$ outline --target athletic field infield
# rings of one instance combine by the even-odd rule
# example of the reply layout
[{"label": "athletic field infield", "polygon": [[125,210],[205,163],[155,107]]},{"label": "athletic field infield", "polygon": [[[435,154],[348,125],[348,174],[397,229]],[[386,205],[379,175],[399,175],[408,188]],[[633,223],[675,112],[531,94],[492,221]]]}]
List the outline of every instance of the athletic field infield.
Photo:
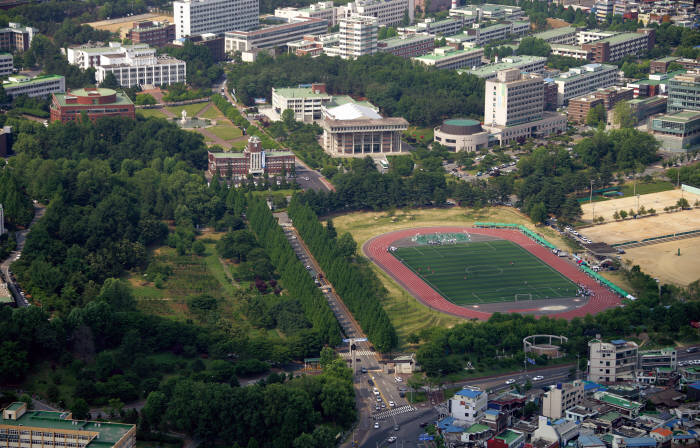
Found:
[{"label": "athletic field infield", "polygon": [[422,245],[396,248],[392,254],[446,299],[455,304],[462,305],[497,302],[506,302],[543,299],[572,298],[577,295],[578,286],[518,245],[506,240],[461,243],[452,245]]}]

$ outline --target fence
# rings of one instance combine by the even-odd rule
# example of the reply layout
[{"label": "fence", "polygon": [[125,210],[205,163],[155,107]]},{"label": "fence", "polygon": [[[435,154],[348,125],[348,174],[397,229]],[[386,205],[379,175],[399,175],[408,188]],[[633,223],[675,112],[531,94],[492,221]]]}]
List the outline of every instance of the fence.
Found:
[{"label": "fence", "polygon": [[[556,249],[556,246],[550,243],[542,237],[524,226],[515,224],[482,222],[475,223],[475,227],[496,228],[502,228],[518,230],[520,231],[530,238],[544,246],[550,249]],[[632,297],[631,295],[613,283],[594,271],[584,264],[580,264],[579,267],[588,275],[598,282],[606,286],[613,291],[624,298]]]},{"label": "fence", "polygon": [[699,188],[684,184],[681,185],[681,190],[684,191],[698,195],[700,195],[700,188]]}]

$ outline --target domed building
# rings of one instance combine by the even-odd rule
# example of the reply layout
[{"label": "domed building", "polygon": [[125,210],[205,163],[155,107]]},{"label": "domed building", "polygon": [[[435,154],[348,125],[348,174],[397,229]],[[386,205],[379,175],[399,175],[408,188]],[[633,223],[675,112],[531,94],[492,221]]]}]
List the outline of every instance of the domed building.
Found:
[{"label": "domed building", "polygon": [[464,118],[445,120],[441,126],[434,128],[434,141],[444,146],[449,150],[455,152],[465,151],[470,152],[476,151],[483,148],[487,148],[489,143],[489,133],[483,130],[479,121]]},{"label": "domed building", "polygon": [[51,122],[58,121],[64,122],[80,120],[83,113],[87,114],[87,118],[93,121],[99,118],[109,116],[122,116],[133,119],[135,118],[135,108],[133,103],[126,94],[105,88],[85,88],[70,90],[65,93],[53,93],[52,98],[52,103],[50,107],[50,116]]}]

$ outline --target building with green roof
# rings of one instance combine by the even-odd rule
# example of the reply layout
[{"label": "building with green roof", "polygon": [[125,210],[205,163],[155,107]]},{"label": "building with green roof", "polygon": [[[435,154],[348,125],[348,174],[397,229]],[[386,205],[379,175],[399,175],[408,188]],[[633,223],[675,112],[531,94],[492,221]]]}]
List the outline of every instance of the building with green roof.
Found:
[{"label": "building with green roof", "polygon": [[65,447],[86,448],[134,448],[136,443],[136,425],[105,422],[78,420],[73,420],[70,412],[61,412],[28,410],[25,402],[14,402],[4,409],[0,423],[0,446],[11,448],[20,448],[28,446],[40,446],[44,448],[60,448]]},{"label": "building with green roof", "polygon": [[484,52],[483,48],[477,47],[465,49],[456,49],[450,46],[436,48],[432,53],[417,57],[411,59],[422,64],[440,69],[454,69],[468,67],[476,67],[482,64],[481,59]]},{"label": "building with green roof", "polygon": [[25,75],[10,76],[6,81],[3,81],[3,87],[7,95],[14,97],[20,95],[25,94],[30,97],[45,97],[55,93],[65,92],[65,77],[58,75],[49,75],[39,76],[32,78]]},{"label": "building with green roof", "polygon": [[613,62],[618,61],[629,55],[637,55],[645,53],[653,46],[655,31],[650,29],[642,28],[633,33],[617,33],[582,45],[582,49],[590,52],[592,61],[598,63]]},{"label": "building with green roof", "polygon": [[457,72],[461,74],[464,73],[471,74],[483,79],[491,79],[496,77],[499,70],[518,69],[523,72],[534,73],[541,73],[544,69],[547,58],[536,56],[521,55],[519,56],[512,56],[506,57],[496,62],[471,69],[461,69]]},{"label": "building with green roof", "polygon": [[660,142],[662,149],[673,152],[688,152],[700,148],[700,111],[684,110],[679,112],[671,113],[651,118],[648,129],[656,139]]},{"label": "building with green roof", "polygon": [[332,95],[327,93],[325,84],[321,83],[314,83],[309,85],[301,85],[297,87],[272,88],[272,107],[275,113],[280,117],[283,112],[288,109],[292,110],[295,114],[295,120],[305,122],[312,122],[322,118],[322,107],[334,107],[350,103],[354,103],[363,105],[376,111],[379,110],[368,102],[360,101],[356,101],[348,95]]},{"label": "building with green roof", "polygon": [[620,413],[633,418],[637,416],[642,408],[642,404],[634,401],[628,400],[620,396],[603,391],[594,393],[594,397],[597,401],[610,406]]},{"label": "building with green roof", "polygon": [[558,44],[575,45],[577,42],[577,35],[578,29],[570,26],[557,28],[534,34],[533,37],[543,40],[551,44]]},{"label": "building with green roof", "polygon": [[135,119],[135,108],[133,103],[125,93],[106,88],[83,88],[68,91],[67,93],[56,93],[52,95],[52,103],[50,107],[51,121],[59,121],[63,122],[78,121],[84,114],[93,121],[99,118],[113,116],[120,116]]}]

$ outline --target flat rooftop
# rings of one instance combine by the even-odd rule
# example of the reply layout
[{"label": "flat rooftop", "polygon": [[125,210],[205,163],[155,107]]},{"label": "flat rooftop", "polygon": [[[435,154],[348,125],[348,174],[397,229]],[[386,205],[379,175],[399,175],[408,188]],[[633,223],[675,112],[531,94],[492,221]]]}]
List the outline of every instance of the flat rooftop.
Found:
[{"label": "flat rooftop", "polygon": [[619,33],[621,34],[616,34],[596,41],[590,42],[595,44],[603,42],[607,42],[612,45],[619,44],[631,40],[637,39],[641,37],[646,38],[645,34],[637,33]]},{"label": "flat rooftop", "polygon": [[461,73],[468,73],[480,77],[485,77],[490,76],[501,70],[516,68],[520,68],[527,65],[539,62],[544,66],[547,58],[543,57],[522,55],[523,56],[512,56],[498,62],[484,65],[475,69],[468,69],[460,70]]},{"label": "flat rooftop", "polygon": [[521,436],[522,434],[509,429],[507,429],[501,433],[494,438],[503,440],[509,445],[514,442],[517,438]]},{"label": "flat rooftop", "polygon": [[378,48],[391,48],[400,46],[415,42],[434,40],[434,36],[415,34],[417,35],[412,35],[398,36],[386,39],[378,40],[378,44],[383,44],[384,46]]},{"label": "flat rooftop", "polygon": [[576,28],[572,27],[561,27],[559,28],[553,29],[538,33],[534,34],[533,37],[545,40],[576,32]]},{"label": "flat rooftop", "polygon": [[457,50],[453,50],[452,47],[446,46],[448,47],[441,47],[435,50],[448,50],[443,53],[439,53],[435,52],[425,55],[417,57],[411,58],[417,60],[433,60],[435,61],[453,57],[466,54],[475,53],[479,51],[483,51],[483,48],[479,47],[476,47],[468,49]]},{"label": "flat rooftop", "polygon": [[[72,91],[69,93],[54,93],[57,103],[62,106],[90,106],[85,104],[74,103],[68,104],[66,101],[66,97],[75,96],[88,96],[86,95],[80,95],[79,91],[84,89],[77,89],[76,91]],[[116,92],[115,102],[97,104],[96,106],[107,106],[128,105],[132,105],[133,103],[126,94],[120,92]],[[102,90],[112,90],[110,89],[99,89]]]},{"label": "flat rooftop", "polygon": [[[554,78],[554,81],[561,81],[565,82],[593,76],[602,72],[613,71],[618,71],[617,67],[613,65],[603,64],[587,64],[580,67],[573,68],[557,77]],[[580,69],[581,73],[577,73],[576,69]]]},{"label": "flat rooftop", "polygon": [[661,120],[666,121],[681,123],[687,123],[691,121],[700,120],[700,111],[695,111],[685,110],[674,113],[663,115],[656,118]]},{"label": "flat rooftop", "polygon": [[38,76],[34,78],[30,78],[26,76],[21,75],[11,77],[19,81],[3,81],[3,87],[6,88],[17,87],[21,85],[27,85],[59,80],[65,77],[58,75],[50,75]]},{"label": "flat rooftop", "polygon": [[0,424],[27,428],[44,428],[54,430],[77,431],[86,431],[99,433],[99,439],[95,438],[86,446],[91,447],[110,447],[116,444],[134,425],[105,422],[96,422],[80,420],[72,420],[66,419],[67,413],[57,412],[29,410],[17,420],[4,419],[0,415]]},{"label": "flat rooftop", "polygon": [[304,87],[289,87],[287,88],[274,88],[275,93],[284,97],[289,98],[328,98],[332,95],[325,93],[317,93],[313,91],[311,87],[306,88]]}]

